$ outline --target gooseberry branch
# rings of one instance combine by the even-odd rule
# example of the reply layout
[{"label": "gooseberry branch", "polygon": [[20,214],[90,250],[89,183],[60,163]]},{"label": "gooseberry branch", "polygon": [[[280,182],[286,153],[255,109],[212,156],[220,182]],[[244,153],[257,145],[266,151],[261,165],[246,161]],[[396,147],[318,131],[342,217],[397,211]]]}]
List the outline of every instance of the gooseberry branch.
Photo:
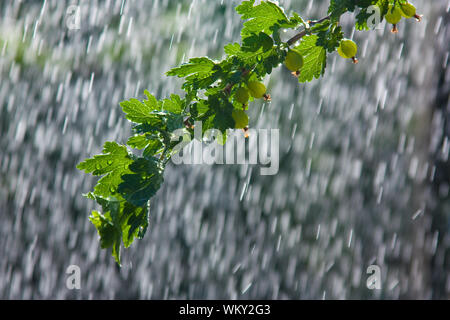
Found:
[{"label": "gooseberry branch", "polygon": [[[149,225],[150,201],[163,184],[165,167],[171,157],[179,151],[184,135],[194,138],[194,123],[202,122],[202,130],[218,130],[223,133],[218,143],[225,144],[228,129],[243,129],[247,138],[249,121],[246,111],[249,107],[249,101],[263,98],[267,101],[271,98],[262,81],[274,69],[283,64],[301,84],[322,77],[325,73],[328,55],[337,51],[342,58],[349,59],[356,63],[357,46],[355,42],[345,38],[338,21],[343,14],[357,11],[355,26],[357,30],[369,30],[370,6],[374,1],[330,0],[328,15],[318,20],[304,21],[297,12],[288,17],[279,5],[271,0],[261,1],[255,6],[255,0],[244,0],[235,8],[244,22],[241,32],[241,41],[228,44],[224,47],[226,57],[220,61],[213,60],[206,56],[194,58],[168,71],[166,75],[185,79],[182,88],[185,93],[184,97],[174,94],[159,100],[148,91],[143,91],[146,97],[143,101],[133,98],[120,102],[124,115],[133,125],[133,134],[124,145],[114,142],[105,142],[102,153],[89,158],[78,164],[77,168],[100,178],[92,191],[84,195],[98,203],[102,210],[93,210],[89,218],[98,231],[101,248],[110,249],[119,266],[121,246],[127,248],[137,239],[142,239]],[[413,5],[406,0],[377,1],[381,17],[395,25],[403,18],[420,18]],[[297,30],[295,35],[286,41],[281,41],[279,30]],[[143,151],[136,154],[133,149]]]}]

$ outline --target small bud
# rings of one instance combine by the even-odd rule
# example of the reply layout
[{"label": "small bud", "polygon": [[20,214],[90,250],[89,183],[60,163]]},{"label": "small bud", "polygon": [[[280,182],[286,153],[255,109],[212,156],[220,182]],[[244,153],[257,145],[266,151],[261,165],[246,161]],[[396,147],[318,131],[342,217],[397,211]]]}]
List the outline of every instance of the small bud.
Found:
[{"label": "small bud", "polygon": [[298,78],[300,74],[300,71],[298,70],[290,73],[295,77]]},{"label": "small bud", "polygon": [[263,96],[265,101],[271,101],[271,97],[270,94],[264,94],[264,96]]},{"label": "small bud", "polygon": [[186,128],[191,129],[195,128],[193,127],[195,126],[190,123],[190,118],[186,118],[184,121],[184,126],[185,124]]},{"label": "small bud", "polygon": [[415,14],[414,17],[415,18],[417,22],[421,22],[423,17],[423,15],[419,15]]},{"label": "small bud", "polygon": [[249,130],[248,126],[244,128],[243,129],[244,133],[244,137],[247,138],[249,137]]},{"label": "small bud", "polygon": [[394,24],[392,29],[391,32],[391,33],[395,34],[398,33],[398,29],[396,24]]},{"label": "small bud", "polygon": [[357,58],[355,57],[353,57],[351,58],[353,63],[356,64],[359,62]]}]

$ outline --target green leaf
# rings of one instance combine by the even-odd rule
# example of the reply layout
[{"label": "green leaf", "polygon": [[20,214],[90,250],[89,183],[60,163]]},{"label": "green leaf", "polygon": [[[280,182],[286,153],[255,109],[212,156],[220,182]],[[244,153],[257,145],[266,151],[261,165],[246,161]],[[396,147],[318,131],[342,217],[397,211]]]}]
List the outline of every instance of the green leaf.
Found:
[{"label": "green leaf", "polygon": [[94,200],[102,206],[103,214],[97,211],[93,211],[89,219],[93,223],[97,230],[100,237],[100,244],[102,248],[112,248],[112,255],[120,266],[120,252],[121,242],[123,242],[125,248],[129,247],[136,238],[141,239],[144,235],[148,226],[148,206],[137,207],[119,197],[102,198],[91,193],[87,196]]},{"label": "green leaf", "polygon": [[[337,22],[343,14],[347,12],[347,11],[352,12],[357,8],[359,8],[363,10],[368,8],[369,6],[377,4],[384,2],[384,0],[379,1],[377,0],[331,0],[328,11],[330,15],[332,22]],[[386,0],[392,2],[394,0]]]},{"label": "green leaf", "polygon": [[134,205],[139,207],[147,204],[148,200],[153,196],[154,196],[160,187],[163,181],[163,168],[161,168],[157,159],[153,158],[149,159],[145,158],[137,158],[128,168],[134,173],[130,174],[126,174],[122,176],[123,181],[119,186],[118,191],[127,201]]},{"label": "green leaf", "polygon": [[[199,102],[192,105],[191,108],[191,114],[195,115],[197,117],[202,115],[206,113],[209,109],[209,105],[207,101],[208,100],[200,100]],[[218,92],[215,92],[210,95],[212,95]]]},{"label": "green leaf", "polygon": [[364,9],[360,11],[356,17],[356,20],[355,25],[356,29],[360,31],[365,30],[369,30],[367,23],[368,18],[372,15],[367,12],[367,9]]},{"label": "green leaf", "polygon": [[[212,128],[220,130],[222,133],[223,138],[226,138],[226,129],[233,129],[235,126],[235,122],[232,116],[232,113],[235,107],[231,103],[227,102],[223,102],[219,100],[214,99],[210,99],[210,105],[214,108],[216,112],[211,118],[211,122]],[[205,130],[205,128],[202,129]]]},{"label": "green leaf", "polygon": [[167,130],[170,132],[172,132],[176,130],[177,129],[182,128],[184,127],[183,120],[183,115],[179,114],[170,113],[166,115],[167,123]]},{"label": "green leaf", "polygon": [[128,202],[123,202],[122,211],[121,227],[122,235],[122,239],[125,248],[128,248],[133,242],[135,238],[142,239],[146,232],[149,223],[148,218],[148,206],[137,207]]},{"label": "green leaf", "polygon": [[210,59],[206,57],[199,58],[193,58],[189,60],[189,62],[173,69],[169,70],[166,74],[170,76],[186,77],[185,82],[181,88],[188,93],[187,96],[191,99],[197,96],[197,90],[206,88],[211,85],[220,78],[221,75],[223,75],[223,71],[220,66]]},{"label": "green leaf", "polygon": [[154,114],[153,112],[158,109],[158,104],[156,99],[152,95],[147,92],[149,99],[143,103],[138,100],[133,98],[127,101],[122,101],[120,104],[124,113],[126,113],[126,118],[132,122],[141,123],[157,121],[158,115]]},{"label": "green leaf", "polygon": [[253,34],[243,39],[242,47],[242,51],[250,52],[255,53],[258,51],[265,52],[273,48],[273,41],[271,37],[266,34],[266,33],[261,32],[258,34]]},{"label": "green leaf", "polygon": [[124,174],[129,173],[128,167],[133,161],[129,155],[126,146],[119,145],[114,142],[106,142],[101,155],[96,155],[92,158],[86,160],[77,165],[78,169],[94,175],[104,175],[98,182],[94,189],[94,194],[100,196],[106,197],[117,192],[118,186],[121,182],[121,176]]},{"label": "green leaf", "polygon": [[137,206],[130,202],[125,201],[120,193],[123,182],[123,177],[133,173],[129,167],[134,165],[137,162],[130,157],[125,146],[121,146],[114,142],[108,142],[104,144],[103,154],[95,156],[80,163],[76,168],[95,175],[104,175],[98,182],[93,191],[86,196],[97,201],[102,207],[102,213],[94,210],[89,218],[96,228],[100,237],[100,243],[102,248],[111,248],[114,257],[118,264],[120,264],[120,248],[122,240],[126,248],[137,238],[142,237],[148,225],[148,211],[147,206],[143,204]]},{"label": "green leaf", "polygon": [[151,133],[156,134],[158,133],[165,128],[164,118],[166,114],[164,113],[157,113],[159,114],[154,114],[155,117],[151,119],[147,122],[136,125],[133,127],[133,131],[138,134],[147,133]]},{"label": "green leaf", "polygon": [[224,51],[228,56],[232,56],[240,54],[241,50],[239,43],[230,43],[224,46]]},{"label": "green leaf", "polygon": [[178,67],[172,69],[167,72],[166,75],[170,76],[185,77],[192,74],[210,74],[215,64],[212,60],[206,57],[201,57],[199,58],[193,58],[189,60],[189,62]]},{"label": "green leaf", "polygon": [[254,6],[255,0],[251,0],[249,1],[243,1],[240,5],[235,8],[237,12],[242,15],[240,19],[247,20],[244,24],[241,34],[243,39],[256,33],[263,32],[269,35],[273,33],[274,26],[278,25],[284,27],[295,27],[298,20],[290,21],[285,14],[282,8],[281,8],[273,2],[269,1],[263,1],[258,5]]},{"label": "green leaf", "polygon": [[275,68],[279,66],[279,64],[283,62],[285,58],[285,53],[281,51],[275,50],[277,49],[273,49],[271,50],[266,52],[261,56],[261,60],[259,64],[257,65],[255,69],[255,73],[261,78],[262,78],[267,74],[271,74],[273,68]]},{"label": "green leaf", "polygon": [[158,139],[154,139],[149,141],[147,146],[144,150],[143,155],[145,158],[150,158],[155,155],[161,152],[163,147],[163,143]]},{"label": "green leaf", "polygon": [[237,43],[232,43],[234,44],[229,44],[224,47],[225,51],[225,53],[229,56],[233,56],[237,57],[242,60],[245,61],[249,59],[254,58],[256,59],[256,56],[260,54],[262,52],[259,52],[247,51],[243,48]]},{"label": "green leaf", "polygon": [[331,27],[326,30],[318,32],[317,37],[318,35],[318,38],[316,44],[317,46],[321,46],[326,49],[330,53],[335,51],[339,46],[340,42],[344,37],[341,27]]},{"label": "green leaf", "polygon": [[97,211],[92,211],[91,215],[89,219],[95,226],[100,237],[100,245],[102,249],[112,248],[112,254],[118,264],[120,265],[120,254],[121,236],[120,232],[112,223],[112,219],[109,211],[104,215]]},{"label": "green leaf", "polygon": [[137,135],[130,137],[127,142],[127,146],[128,145],[133,148],[138,149],[143,149],[148,145],[149,141],[146,137],[145,135]]},{"label": "green leaf", "polygon": [[[360,12],[358,14],[357,13],[355,26],[357,30],[368,30],[370,29],[368,25],[367,24],[370,17],[374,14],[374,10],[368,10],[368,8],[362,8]],[[372,1],[380,9],[380,21],[381,23],[381,18],[385,16],[388,11],[389,5],[389,0],[380,0],[376,1]],[[375,22],[375,20],[372,21]]]},{"label": "green leaf", "polygon": [[163,102],[163,109],[166,111],[177,114],[183,113],[182,112],[184,108],[184,105],[183,101],[178,95],[172,94],[170,99],[164,99]]},{"label": "green leaf", "polygon": [[330,27],[331,23],[329,19],[325,20],[320,23],[318,23],[314,25],[310,28],[310,30],[312,33],[316,33],[324,31],[327,31]]},{"label": "green leaf", "polygon": [[[236,57],[239,61],[243,67],[250,68],[254,68],[254,70],[260,78],[264,77],[267,74],[271,74],[272,68],[277,66],[284,60],[284,56],[280,55],[282,51],[271,45],[270,49],[268,50],[261,48],[256,52],[248,51],[244,51],[245,49],[240,47],[238,43],[229,44],[225,47],[225,51],[228,55]],[[229,78],[230,82],[237,82],[241,81],[241,73],[239,72],[234,73],[235,78]]]},{"label": "green leaf", "polygon": [[329,7],[328,12],[330,15],[332,22],[339,21],[341,15],[348,11],[353,11],[355,8],[355,4],[356,0],[331,0],[330,3]]},{"label": "green leaf", "polygon": [[299,82],[307,82],[319,77],[324,74],[325,69],[326,65],[326,51],[324,47],[316,45],[318,39],[318,35],[310,35],[304,37],[300,43],[295,49],[303,56],[304,60],[304,64],[301,70],[299,77]]},{"label": "green leaf", "polygon": [[155,110],[160,111],[160,105],[159,105],[157,100],[148,90],[144,90],[144,93],[148,99],[144,100],[145,105],[147,106],[150,111],[154,111]]}]

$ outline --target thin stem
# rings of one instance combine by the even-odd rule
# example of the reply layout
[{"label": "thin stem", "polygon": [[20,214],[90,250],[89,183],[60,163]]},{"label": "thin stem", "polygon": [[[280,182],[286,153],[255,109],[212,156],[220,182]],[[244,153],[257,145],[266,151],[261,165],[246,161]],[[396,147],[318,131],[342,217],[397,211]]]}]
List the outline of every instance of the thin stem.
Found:
[{"label": "thin stem", "polygon": [[[307,30],[305,29],[295,35],[286,42],[288,45],[289,46],[290,46],[299,40],[306,35],[307,35]],[[312,25],[320,23],[326,20],[330,19],[330,15],[327,16],[322,18],[318,20],[312,21],[309,22],[309,25]]]}]

